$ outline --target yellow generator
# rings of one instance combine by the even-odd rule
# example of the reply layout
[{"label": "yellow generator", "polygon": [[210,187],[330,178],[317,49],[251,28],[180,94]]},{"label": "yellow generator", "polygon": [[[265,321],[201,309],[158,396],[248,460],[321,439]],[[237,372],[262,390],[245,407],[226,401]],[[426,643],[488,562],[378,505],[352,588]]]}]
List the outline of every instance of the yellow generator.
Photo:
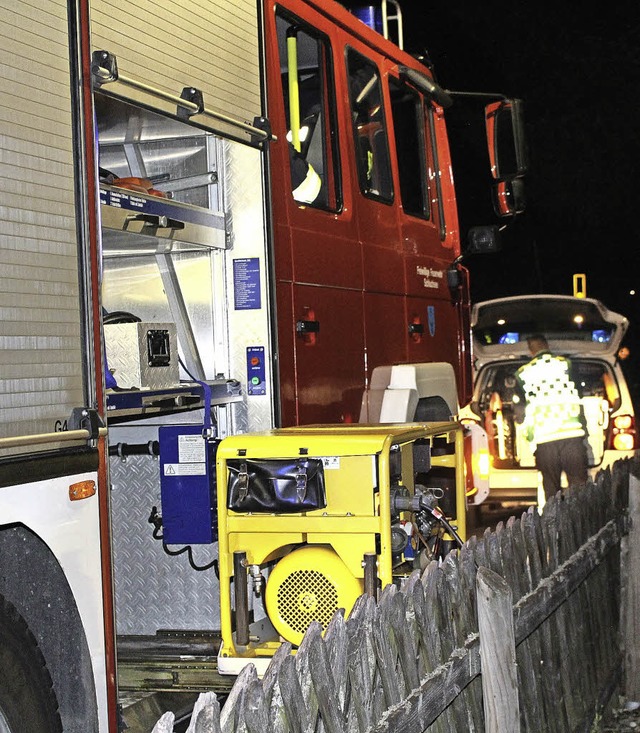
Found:
[{"label": "yellow generator", "polygon": [[[260,676],[283,641],[299,645],[309,624],[316,619],[325,629],[337,609],[343,608],[346,615],[363,592],[374,596],[387,584],[400,581],[435,556],[445,554],[452,541],[461,542],[465,535],[465,505],[463,432],[458,422],[429,424],[309,426],[275,430],[266,433],[237,435],[222,440],[217,452],[220,599],[222,643],[217,660],[221,674],[237,674],[248,661],[254,663]],[[438,507],[444,493],[429,477],[444,473],[451,472],[447,485],[454,488],[446,518]]]}]

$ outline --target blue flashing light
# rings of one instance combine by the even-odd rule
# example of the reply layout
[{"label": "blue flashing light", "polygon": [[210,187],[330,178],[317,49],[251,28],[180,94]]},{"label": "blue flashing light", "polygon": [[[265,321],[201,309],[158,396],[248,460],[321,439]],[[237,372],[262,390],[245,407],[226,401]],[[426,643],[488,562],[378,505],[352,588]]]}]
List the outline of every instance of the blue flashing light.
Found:
[{"label": "blue flashing light", "polygon": [[382,33],[383,29],[381,9],[372,5],[362,6],[353,9],[350,11],[363,22],[371,28],[379,33]]},{"label": "blue flashing light", "polygon": [[592,331],[592,341],[599,343],[608,343],[611,337],[611,333],[605,329],[599,329]]}]

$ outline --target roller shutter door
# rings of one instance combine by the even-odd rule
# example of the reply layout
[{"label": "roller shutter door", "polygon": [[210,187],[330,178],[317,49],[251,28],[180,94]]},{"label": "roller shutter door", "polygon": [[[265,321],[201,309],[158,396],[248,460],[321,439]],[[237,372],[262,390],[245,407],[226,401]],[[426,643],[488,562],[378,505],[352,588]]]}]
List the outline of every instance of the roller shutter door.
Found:
[{"label": "roller shutter door", "polygon": [[[0,339],[0,439],[56,432],[74,408],[83,404],[82,356],[78,283],[78,261],[74,201],[73,158],[69,72],[69,53],[66,3],[58,0],[23,2],[0,0]],[[43,446],[17,449],[0,448],[0,455],[38,449]]]},{"label": "roller shutter door", "polygon": [[[160,90],[179,96],[184,87],[192,86],[202,91],[206,108],[249,123],[260,113],[259,61],[256,0],[112,0],[93,0],[91,7],[93,50],[105,50],[116,56],[120,74]],[[130,90],[125,93],[118,89],[119,94],[150,104],[142,95]]]}]

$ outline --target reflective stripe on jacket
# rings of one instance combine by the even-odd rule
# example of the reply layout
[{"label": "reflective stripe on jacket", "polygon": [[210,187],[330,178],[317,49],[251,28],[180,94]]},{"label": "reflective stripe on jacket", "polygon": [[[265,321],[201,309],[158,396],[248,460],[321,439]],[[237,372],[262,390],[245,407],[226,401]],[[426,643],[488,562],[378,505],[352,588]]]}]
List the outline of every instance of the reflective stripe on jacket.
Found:
[{"label": "reflective stripe on jacket", "polygon": [[525,423],[528,439],[537,444],[574,437],[581,437],[585,435],[580,398],[571,375],[571,366],[568,359],[545,351],[539,353],[529,362],[515,373],[524,389],[526,404]]},{"label": "reflective stripe on jacket", "polygon": [[321,189],[322,181],[312,166],[308,164],[306,175],[302,181],[293,191],[293,196],[296,201],[302,203],[313,203],[317,197]]}]

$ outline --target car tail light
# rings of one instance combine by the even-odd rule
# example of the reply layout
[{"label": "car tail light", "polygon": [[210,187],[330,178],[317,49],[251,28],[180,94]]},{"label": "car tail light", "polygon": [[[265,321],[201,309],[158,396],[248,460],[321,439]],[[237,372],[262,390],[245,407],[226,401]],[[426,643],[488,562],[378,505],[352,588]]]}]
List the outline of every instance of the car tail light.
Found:
[{"label": "car tail light", "polygon": [[470,503],[478,504],[486,499],[489,493],[489,478],[490,460],[487,434],[478,421],[463,417],[460,421],[464,426],[469,439],[465,441],[465,454],[467,474],[467,498]]},{"label": "car tail light", "polygon": [[475,456],[475,461],[477,468],[477,472],[480,478],[486,480],[489,476],[490,462],[490,458],[488,449],[484,449],[479,451]]},{"label": "car tail light", "polygon": [[620,415],[613,418],[611,425],[610,438],[610,447],[615,450],[627,451],[635,449],[637,443],[636,439],[635,418],[630,415]]}]

